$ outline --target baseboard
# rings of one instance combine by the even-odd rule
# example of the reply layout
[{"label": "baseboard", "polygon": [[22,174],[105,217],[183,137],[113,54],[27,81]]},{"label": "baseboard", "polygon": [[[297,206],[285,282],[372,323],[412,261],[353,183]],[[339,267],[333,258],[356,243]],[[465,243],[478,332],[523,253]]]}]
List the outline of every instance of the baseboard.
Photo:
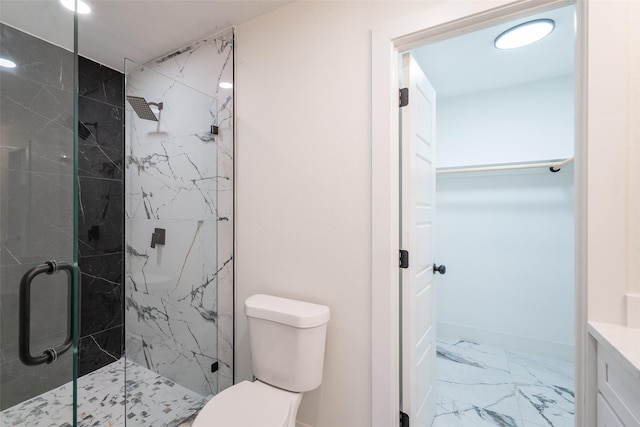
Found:
[{"label": "baseboard", "polygon": [[575,349],[573,345],[559,343],[541,340],[533,338],[508,334],[482,329],[442,322],[437,322],[437,333],[438,337],[451,338],[457,338],[488,345],[497,346],[505,349],[524,352],[541,356],[574,362],[575,358]]}]

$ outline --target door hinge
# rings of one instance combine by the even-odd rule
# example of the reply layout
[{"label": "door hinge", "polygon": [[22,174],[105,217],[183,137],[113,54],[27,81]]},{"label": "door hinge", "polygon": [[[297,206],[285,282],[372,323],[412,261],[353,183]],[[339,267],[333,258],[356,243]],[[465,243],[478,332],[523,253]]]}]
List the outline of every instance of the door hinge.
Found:
[{"label": "door hinge", "polygon": [[408,414],[404,413],[405,412],[400,411],[400,427],[409,427],[409,418]]},{"label": "door hinge", "polygon": [[399,91],[399,105],[400,107],[404,107],[408,105],[409,103],[409,89],[407,88],[401,88]]},{"label": "door hinge", "polygon": [[401,268],[405,268],[405,269],[409,267],[409,252],[406,250],[400,250],[400,254],[399,261],[400,261],[399,266]]}]

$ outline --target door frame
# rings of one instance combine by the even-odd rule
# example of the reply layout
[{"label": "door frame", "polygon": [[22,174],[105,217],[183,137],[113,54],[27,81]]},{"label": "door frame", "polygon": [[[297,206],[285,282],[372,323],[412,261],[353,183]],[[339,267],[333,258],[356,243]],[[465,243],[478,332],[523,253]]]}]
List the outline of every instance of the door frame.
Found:
[{"label": "door frame", "polygon": [[577,18],[575,83],[576,87],[575,110],[575,294],[576,412],[575,425],[595,425],[595,399],[588,369],[587,310],[587,144],[586,83],[587,57],[586,52],[587,6],[585,1],[559,0],[479,0],[475,1],[437,3],[423,11],[372,32],[372,247],[371,262],[372,298],[371,302],[372,400],[372,426],[377,427],[399,427],[399,397],[400,393],[399,366],[399,275],[398,261],[399,245],[399,161],[398,76],[399,52],[520,17],[559,7],[575,4]]}]

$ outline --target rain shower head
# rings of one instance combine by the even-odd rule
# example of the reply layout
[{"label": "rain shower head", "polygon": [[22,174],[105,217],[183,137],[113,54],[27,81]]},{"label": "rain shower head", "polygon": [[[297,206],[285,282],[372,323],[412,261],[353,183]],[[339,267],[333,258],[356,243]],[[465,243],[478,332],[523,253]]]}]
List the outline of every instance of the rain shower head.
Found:
[{"label": "rain shower head", "polygon": [[141,119],[154,121],[158,121],[158,119],[154,112],[151,110],[150,105],[154,105],[161,111],[163,108],[163,103],[161,102],[159,103],[147,102],[145,98],[141,97],[133,96],[127,96],[127,99],[132,107],[136,113]]}]

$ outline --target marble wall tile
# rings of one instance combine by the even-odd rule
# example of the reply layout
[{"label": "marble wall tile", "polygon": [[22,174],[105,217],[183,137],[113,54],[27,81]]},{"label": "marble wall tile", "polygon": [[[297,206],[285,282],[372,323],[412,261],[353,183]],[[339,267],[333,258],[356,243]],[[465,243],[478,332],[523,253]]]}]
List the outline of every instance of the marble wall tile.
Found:
[{"label": "marble wall tile", "polygon": [[[165,221],[127,220],[127,286],[137,291],[159,296],[168,300],[187,303],[206,312],[215,309],[217,302],[217,281],[218,267],[216,263],[216,221],[175,220]],[[162,228],[166,230],[165,244],[151,248],[151,237],[155,228]]]},{"label": "marble wall tile", "polygon": [[101,254],[124,253],[124,218],[123,213],[124,207],[123,180],[114,180],[80,177],[79,184],[78,241],[79,256],[88,256]]},{"label": "marble wall tile", "polygon": [[216,145],[208,141],[202,141],[196,136],[188,135],[167,140],[130,145],[132,152],[127,156],[128,168],[130,172],[127,197],[127,218],[142,219],[217,219],[219,215],[216,200],[216,188],[219,180],[216,171]]},{"label": "marble wall tile", "polygon": [[114,362],[122,356],[124,345],[124,189],[123,157],[124,153],[123,110],[124,75],[85,58],[79,58],[79,84],[78,151],[79,181],[78,232],[79,265],[82,273],[80,317],[79,372],[84,375]]},{"label": "marble wall tile", "polygon": [[11,178],[7,188],[0,196],[0,207],[2,218],[2,228],[0,238],[4,247],[2,263],[11,258],[16,263],[43,262],[50,259],[71,259],[73,251],[73,177],[69,175],[46,174],[32,172],[26,171],[8,171]]},{"label": "marble wall tile", "polygon": [[[48,86],[73,93],[74,65],[72,52],[56,47],[45,41],[29,35],[21,31],[4,24],[0,24],[0,37],[3,41],[0,45],[0,56],[12,59],[17,65],[16,72],[20,77],[38,82],[42,82]],[[68,32],[72,36],[73,28],[73,22],[69,19],[68,26]]]},{"label": "marble wall tile", "polygon": [[[48,260],[71,261],[73,251],[73,54],[0,23],[0,55],[14,60],[18,65],[15,69],[0,69],[0,144],[2,148],[0,159],[0,239],[2,246],[0,263],[1,303],[0,326],[1,348],[0,373],[0,405],[2,409],[71,380],[72,351],[61,355],[54,365],[24,366],[18,356],[18,333],[19,327],[18,304],[20,279],[27,270]],[[67,316],[70,312],[68,277],[64,271],[53,275],[41,275],[32,281],[31,315],[31,354],[37,354],[64,341],[67,330]]]},{"label": "marble wall tile", "polygon": [[123,315],[124,300],[123,289],[123,257],[121,253],[111,255],[91,257],[84,257],[79,259],[79,265],[81,272],[81,300],[80,333],[82,337],[115,327],[123,327],[124,320]]},{"label": "marble wall tile", "polygon": [[79,175],[123,180],[123,142],[124,138],[123,131],[123,108],[103,103],[84,97],[79,97],[79,150],[78,157]]},{"label": "marble wall tile", "polygon": [[229,215],[230,221],[218,221],[218,332],[218,348],[217,352],[220,368],[218,380],[218,391],[221,391],[233,385],[233,363],[234,339],[233,335],[234,327],[234,302],[233,235],[233,215]]},{"label": "marble wall tile", "polygon": [[[0,128],[2,138],[0,144],[8,150],[26,150],[28,154],[28,165],[30,171],[60,174],[73,174],[73,161],[65,161],[64,156],[72,160],[73,152],[73,97],[71,93],[47,86],[40,82],[20,78],[6,69],[0,69],[0,84],[2,88],[0,99],[0,110],[3,122],[9,124]],[[5,167],[9,168],[24,167],[23,163],[8,162]]]},{"label": "marble wall tile", "polygon": [[[233,114],[232,91],[219,89],[218,83],[223,80],[232,82],[232,32],[202,40],[164,60],[131,68],[127,78],[127,94],[144,97],[147,101],[164,103],[157,122],[140,120],[127,104],[126,162],[127,184],[126,222],[127,246],[127,344],[127,356],[157,372],[199,393],[206,394],[215,393],[233,383]],[[163,247],[148,248],[154,227],[166,228],[167,242]],[[212,123],[220,127],[216,137],[207,132]],[[192,329],[189,333],[175,334],[185,323]],[[219,371],[211,374],[210,369],[212,362],[219,362]]]},{"label": "marble wall tile", "polygon": [[220,81],[233,82],[233,30],[228,30],[214,34],[194,43],[186,49],[182,49],[183,53],[176,55],[172,53],[148,65],[158,72],[174,80],[188,85],[217,99],[222,103],[227,102],[228,98],[222,94],[231,95],[230,91],[219,87]]},{"label": "marble wall tile", "polygon": [[122,324],[118,326],[96,333],[85,336],[80,339],[78,344],[79,376],[83,376],[87,374],[117,361],[121,358],[123,346],[123,331]]},{"label": "marble wall tile", "polygon": [[[2,408],[39,394],[70,380],[71,352],[64,354],[54,364],[28,368],[19,361],[17,352],[18,286],[21,277],[27,269],[50,259],[71,261],[73,250],[74,189],[73,164],[73,54],[4,25],[0,24],[2,57],[10,56],[19,65],[14,70],[0,70],[0,117],[0,143],[3,147],[0,169],[1,287],[1,358]],[[89,131],[80,141],[81,186],[85,191],[81,196],[80,223],[85,243],[84,254],[120,253],[80,260],[84,281],[81,340],[80,357],[81,373],[86,373],[120,357],[122,352],[123,318],[123,188],[122,159],[124,148],[122,125],[122,74],[80,58],[80,83],[86,97],[80,97],[80,120]],[[65,339],[69,306],[66,272],[50,275],[41,275],[33,281],[32,314],[32,354],[60,343]],[[88,241],[88,231],[95,224],[101,228],[101,239]],[[96,90],[100,78],[106,81]]]},{"label": "marble wall tile", "polygon": [[124,101],[124,75],[118,71],[102,65],[83,57],[79,57],[79,96],[103,102],[117,107],[122,108]]},{"label": "marble wall tile", "polygon": [[127,290],[126,311],[127,332],[126,353],[128,359],[140,364],[202,395],[217,393],[216,374],[211,372],[211,364],[217,361],[216,352],[217,345],[215,313],[203,313],[199,308],[186,303],[167,300],[154,295]]}]

